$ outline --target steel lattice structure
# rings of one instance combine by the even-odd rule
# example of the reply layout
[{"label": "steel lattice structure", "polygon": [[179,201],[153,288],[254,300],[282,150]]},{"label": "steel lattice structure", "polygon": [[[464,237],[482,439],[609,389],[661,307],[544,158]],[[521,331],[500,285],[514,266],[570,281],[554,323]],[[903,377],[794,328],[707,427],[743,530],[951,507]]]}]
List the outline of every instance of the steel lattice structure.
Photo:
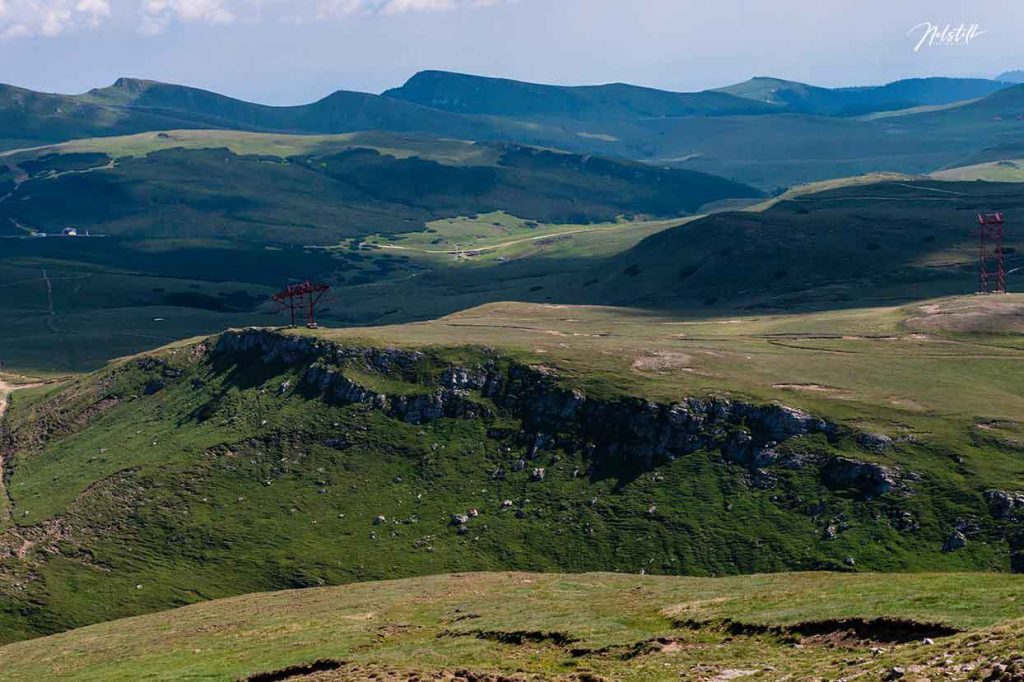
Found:
[{"label": "steel lattice structure", "polygon": [[1006,293],[1006,274],[1004,260],[1003,240],[1004,236],[1004,215],[1000,213],[986,213],[978,215],[979,227],[978,234],[979,282],[978,294]]},{"label": "steel lattice structure", "polygon": [[317,328],[315,314],[316,306],[331,288],[328,284],[314,283],[307,280],[301,283],[290,285],[272,297],[273,301],[290,311],[290,322],[292,327],[296,326],[296,309],[305,309],[307,313],[307,321],[306,326],[311,329]]}]

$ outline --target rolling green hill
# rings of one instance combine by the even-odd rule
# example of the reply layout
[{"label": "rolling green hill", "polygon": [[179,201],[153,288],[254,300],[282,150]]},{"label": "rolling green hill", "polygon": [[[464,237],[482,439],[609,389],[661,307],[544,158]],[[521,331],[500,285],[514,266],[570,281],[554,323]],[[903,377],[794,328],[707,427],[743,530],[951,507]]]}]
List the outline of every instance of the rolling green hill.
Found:
[{"label": "rolling green hill", "polygon": [[456,113],[509,117],[547,117],[573,119],[588,119],[674,117],[696,115],[731,115],[772,113],[772,107],[718,92],[677,93],[619,83],[594,86],[554,86],[440,71],[424,71],[416,74],[400,87],[386,91],[383,96]]},{"label": "rolling green hill", "polygon": [[[54,233],[69,224],[109,235],[142,238],[218,239],[263,244],[335,245],[343,238],[375,233],[397,233],[423,230],[427,221],[503,209],[530,221],[571,223],[609,221],[621,216],[678,216],[718,200],[760,196],[754,188],[705,174],[524,147],[433,141],[434,158],[420,156],[425,141],[413,142],[398,158],[390,152],[402,148],[408,138],[377,136],[365,147],[352,138],[319,140],[319,146],[293,156],[277,149],[268,154],[240,154],[217,146],[217,137],[204,135],[171,132],[145,137],[150,153],[117,158],[101,151],[64,151],[61,147],[8,156],[8,171],[26,175],[0,205],[0,234],[24,234],[26,230]],[[135,140],[112,139],[108,141],[114,153]],[[271,147],[268,138],[258,137],[249,148]],[[95,142],[71,144],[72,149],[103,147]],[[188,150],[178,146],[180,138],[187,138]],[[241,137],[229,134],[227,145]]]},{"label": "rolling green hill", "polygon": [[799,113],[839,116],[857,116],[875,112],[898,110],[931,105],[944,105],[980,98],[1007,87],[1008,83],[997,80],[934,77],[899,80],[882,86],[849,87],[830,89],[768,77],[756,77],[748,81],[718,89],[718,91],[773,105],[778,109]]},{"label": "rolling green hill", "polygon": [[1019,433],[1024,414],[1019,395],[1021,350],[1006,330],[1019,328],[1019,298],[1012,296],[979,308],[972,299],[816,316],[694,319],[579,306],[499,306],[405,327],[321,331],[314,335],[247,329],[134,357],[69,382],[16,391],[2,431],[6,493],[0,521],[0,630],[8,641],[114,618],[245,592],[465,570],[593,570],[702,575],[792,570],[1021,570]]},{"label": "rolling green hill", "polygon": [[901,80],[881,86],[853,87],[830,89],[775,78],[757,77],[743,83],[695,93],[678,93],[618,83],[592,86],[554,86],[440,71],[424,71],[416,74],[402,86],[385,92],[385,96],[455,113],[513,117],[519,116],[594,119],[775,114],[784,111],[803,114],[852,116],[881,111],[950,103],[979,98],[1007,87],[1007,83],[997,80],[949,78],[925,78]]},{"label": "rolling green hill", "polygon": [[1020,128],[1024,123],[1024,84],[1017,84],[1000,90],[988,96],[951,109],[933,112],[926,112],[912,117],[912,124],[938,131],[954,127],[965,132],[976,131],[992,132],[994,138],[1001,142],[1020,142],[1019,137],[1000,139],[1019,132]]},{"label": "rolling green hill", "polygon": [[365,93],[338,91],[314,103],[290,107],[275,107],[246,102],[196,88],[121,77],[111,87],[95,89],[81,95],[62,95],[38,93],[6,85],[0,85],[0,140],[13,140],[0,148],[26,147],[25,141],[43,144],[88,137],[130,134],[156,130],[179,129],[223,129],[296,133],[341,133],[366,130],[410,131],[440,134],[452,137],[473,138],[487,133],[487,126],[437,110]]},{"label": "rolling green hill", "polygon": [[[805,305],[836,306],[965,293],[976,287],[976,241],[973,232],[977,212],[1020,209],[1024,196],[1021,184],[890,180],[869,184],[852,184],[810,194],[785,195],[763,212],[722,213],[654,234],[617,257],[593,286],[593,300],[659,307],[737,305],[751,309]],[[1023,243],[1011,232],[1006,249],[1008,268],[1018,267]]]}]

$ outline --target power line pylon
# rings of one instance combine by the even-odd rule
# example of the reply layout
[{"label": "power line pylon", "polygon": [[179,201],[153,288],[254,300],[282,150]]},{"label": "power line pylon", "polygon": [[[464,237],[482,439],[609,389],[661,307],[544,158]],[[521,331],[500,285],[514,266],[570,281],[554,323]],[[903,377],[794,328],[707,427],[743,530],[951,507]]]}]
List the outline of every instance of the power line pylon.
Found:
[{"label": "power line pylon", "polygon": [[978,234],[979,282],[978,294],[1006,294],[1006,276],[1003,245],[1004,233],[1004,215],[1000,213],[984,213],[978,215],[979,230]]},{"label": "power line pylon", "polygon": [[280,305],[287,308],[290,313],[291,326],[296,327],[296,311],[305,307],[307,314],[307,321],[306,326],[311,329],[316,329],[318,325],[315,318],[315,309],[317,304],[330,289],[329,284],[313,283],[308,280],[302,283],[290,285],[280,292],[273,296],[273,300]]}]

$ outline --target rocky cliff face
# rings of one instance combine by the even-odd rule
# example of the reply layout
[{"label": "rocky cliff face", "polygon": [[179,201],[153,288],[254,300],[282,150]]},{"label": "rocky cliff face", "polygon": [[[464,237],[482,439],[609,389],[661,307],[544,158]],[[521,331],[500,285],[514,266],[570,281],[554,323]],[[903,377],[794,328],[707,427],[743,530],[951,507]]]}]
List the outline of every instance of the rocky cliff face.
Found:
[{"label": "rocky cliff face", "polygon": [[[409,349],[353,347],[259,329],[223,333],[213,350],[214,358],[246,354],[268,364],[278,362],[301,369],[303,386],[314,389],[326,400],[343,404],[364,403],[404,422],[419,423],[444,417],[474,419],[496,412],[521,420],[522,431],[514,437],[528,444],[527,459],[548,447],[582,451],[597,465],[613,460],[645,470],[698,450],[718,450],[726,461],[748,468],[754,474],[769,466],[816,467],[825,485],[854,490],[865,499],[894,491],[911,493],[898,469],[814,452],[780,454],[777,447],[790,439],[817,433],[832,441],[846,434],[840,426],[799,410],[776,404],[757,404],[721,397],[688,398],[673,404],[656,403],[629,397],[610,400],[592,399],[578,389],[565,386],[550,368],[502,363],[493,354],[470,366],[437,364],[427,353]],[[357,369],[412,382],[423,390],[414,394],[390,394],[364,386],[346,375],[345,369]]]}]

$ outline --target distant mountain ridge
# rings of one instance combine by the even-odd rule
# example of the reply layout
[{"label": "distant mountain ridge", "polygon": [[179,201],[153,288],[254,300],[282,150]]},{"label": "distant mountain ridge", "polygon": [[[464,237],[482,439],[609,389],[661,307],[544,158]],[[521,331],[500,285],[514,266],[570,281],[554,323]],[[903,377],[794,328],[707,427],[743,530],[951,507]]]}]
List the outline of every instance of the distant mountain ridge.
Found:
[{"label": "distant mountain ridge", "polygon": [[792,112],[834,116],[853,116],[880,111],[906,109],[921,106],[946,104],[983,97],[1006,87],[1008,83],[995,80],[934,77],[899,80],[880,86],[861,86],[830,89],[767,77],[756,77],[745,82],[719,89],[719,91],[764,102]]},{"label": "distant mountain ridge", "polygon": [[470,139],[514,139],[528,143],[538,142],[516,126],[504,126],[479,116],[597,120],[635,120],[697,116],[773,115],[782,112],[838,116],[975,99],[1009,86],[1007,82],[972,79],[933,78],[898,81],[882,86],[830,89],[762,76],[717,90],[683,93],[623,84],[584,86],[556,86],[438,71],[422,71],[403,84],[380,95],[340,90],[312,103],[281,107],[257,104],[192,87],[131,78],[118,78],[113,85],[78,95],[51,94],[0,84],[0,139],[55,142],[84,137],[127,134],[163,129],[219,128],[258,132],[337,133],[371,130],[427,133]]},{"label": "distant mountain ridge", "polygon": [[756,77],[745,82],[716,89],[689,93],[673,92],[618,83],[588,86],[555,86],[441,71],[424,71],[416,74],[402,86],[385,92],[386,96],[456,113],[508,116],[556,116],[585,117],[606,116],[661,117],[700,115],[708,116],[774,114],[784,111],[817,115],[850,116],[879,111],[949,103],[981,97],[1006,87],[1007,83],[996,80],[934,77],[901,80],[879,86],[862,86],[831,89],[769,77]]},{"label": "distant mountain ridge", "polygon": [[521,115],[582,117],[609,116],[654,117],[700,115],[726,115],[774,113],[772,107],[724,93],[712,91],[680,93],[619,83],[588,86],[558,86],[440,71],[423,71],[416,74],[402,86],[383,92],[384,96],[457,113],[509,116]]},{"label": "distant mountain ridge", "polygon": [[486,127],[439,110],[365,93],[339,91],[310,104],[278,107],[251,103],[197,88],[130,78],[119,78],[112,86],[90,90],[81,96],[39,93],[7,85],[0,85],[0,138],[57,142],[76,138],[127,134],[165,129],[218,128],[257,132],[337,133],[379,129],[396,132],[423,132],[470,138],[486,132]]},{"label": "distant mountain ridge", "polygon": [[427,70],[380,95],[342,90],[305,105],[273,106],[252,103],[200,89],[131,78],[78,95],[46,94],[0,84],[0,150],[39,146],[73,139],[122,135],[161,130],[212,129],[295,134],[326,134],[371,131],[426,134],[441,138],[514,143],[632,160],[711,173],[769,190],[813,181],[877,171],[928,173],[970,157],[982,149],[1005,146],[1024,136],[1024,123],[1018,124],[1017,86],[1002,81],[942,78],[909,79],[881,86],[829,89],[773,78],[756,78],[715,91],[681,93],[629,85],[557,86]]}]

